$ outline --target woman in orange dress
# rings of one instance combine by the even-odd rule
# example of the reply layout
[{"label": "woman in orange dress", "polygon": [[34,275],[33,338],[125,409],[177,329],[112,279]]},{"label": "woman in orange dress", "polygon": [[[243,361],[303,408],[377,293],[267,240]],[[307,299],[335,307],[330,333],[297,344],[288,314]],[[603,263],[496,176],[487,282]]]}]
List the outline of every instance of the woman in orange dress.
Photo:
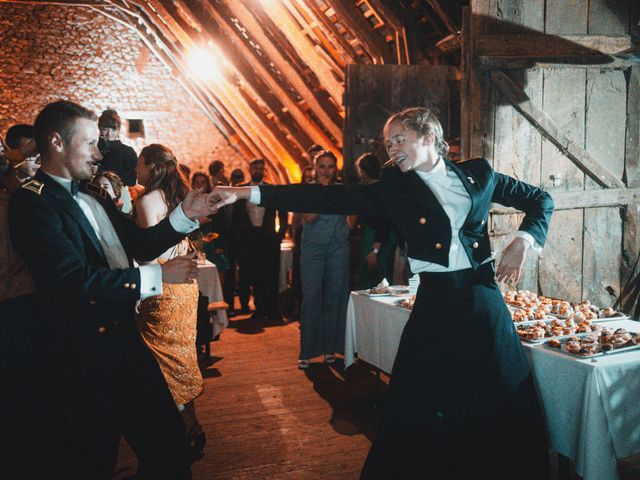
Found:
[{"label": "woman in orange dress", "polygon": [[[188,442],[197,450],[201,450],[205,442],[205,435],[197,419],[194,400],[203,391],[203,379],[198,366],[196,346],[196,332],[198,297],[197,283],[185,284],[169,284],[163,282],[161,295],[145,299],[140,303],[137,324],[143,339],[156,358],[178,408],[183,415]],[[149,227],[158,223],[171,213],[184,198],[189,190],[189,185],[178,166],[177,160],[170,148],[157,144],[151,144],[143,149],[138,159],[137,168],[138,181],[145,187],[144,192],[136,199],[134,213],[139,226]],[[162,254],[155,262],[162,263],[177,256],[188,254],[190,247],[186,239]]]}]

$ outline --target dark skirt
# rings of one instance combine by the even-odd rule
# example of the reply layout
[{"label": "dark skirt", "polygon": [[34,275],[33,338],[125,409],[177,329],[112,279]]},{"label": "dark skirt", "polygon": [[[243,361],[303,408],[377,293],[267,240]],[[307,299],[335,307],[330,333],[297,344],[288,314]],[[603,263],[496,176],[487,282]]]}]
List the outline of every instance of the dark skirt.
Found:
[{"label": "dark skirt", "polygon": [[412,313],[404,329],[392,372],[388,393],[383,405],[381,424],[362,471],[361,479],[420,479],[495,478],[544,479],[549,475],[546,431],[527,359],[502,296],[494,281],[456,289],[419,288]]}]

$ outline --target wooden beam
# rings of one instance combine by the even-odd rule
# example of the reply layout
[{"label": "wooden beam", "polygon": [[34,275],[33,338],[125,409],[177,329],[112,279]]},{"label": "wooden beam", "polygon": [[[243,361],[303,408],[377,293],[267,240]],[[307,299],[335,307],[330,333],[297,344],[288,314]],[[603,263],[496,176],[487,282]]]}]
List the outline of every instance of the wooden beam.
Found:
[{"label": "wooden beam", "polygon": [[[347,61],[346,63],[361,63],[361,57],[352,44],[345,39],[338,31],[335,26],[314,1],[301,3],[296,0],[295,5],[299,11],[303,8],[308,9],[308,13],[314,17],[319,28],[330,38],[334,39],[334,44],[338,46]],[[283,0],[288,2],[291,0]]]},{"label": "wooden beam", "polygon": [[393,63],[393,57],[387,44],[382,37],[379,36],[374,32],[372,27],[353,3],[342,0],[325,0],[327,4],[331,6],[340,20],[344,24],[350,29],[352,33],[362,44],[374,59],[375,63]]},{"label": "wooden beam", "polygon": [[592,55],[562,56],[542,57],[537,55],[514,57],[516,56],[480,56],[476,57],[476,65],[479,70],[515,70],[537,68],[589,68],[626,69],[638,64],[634,61],[614,58],[614,57],[601,54],[596,54]]},{"label": "wooden beam", "polygon": [[248,46],[238,30],[230,24],[231,19],[217,10],[209,0],[185,0],[190,5],[196,3],[204,8],[202,9],[220,29],[221,37],[225,37],[224,42],[231,42],[243,58],[248,61],[252,59],[251,64],[256,72],[295,120],[310,135],[314,142],[322,145],[341,156],[341,152],[322,128],[317,124],[309,119],[298,103],[291,98],[290,94],[284,87],[280,81],[274,77],[271,71],[267,69],[262,59],[258,58],[255,51]]},{"label": "wooden beam", "polygon": [[518,57],[522,56],[557,57],[569,56],[594,55],[600,54],[611,55],[621,52],[631,46],[631,37],[627,35],[614,36],[596,35],[565,35],[525,34],[484,34],[475,36],[475,52],[477,56],[513,56]]},{"label": "wooden beam", "polygon": [[503,71],[491,71],[491,80],[496,87],[513,105],[532,124],[568,158],[586,174],[601,186],[606,188],[617,187],[624,187],[624,183],[596,159],[589,154],[586,150],[571,140],[569,135],[564,132],[557,124],[531,101],[523,90],[518,86]]},{"label": "wooden beam", "polygon": [[[624,206],[630,204],[640,203],[640,188],[611,188],[607,189],[587,190],[551,193],[555,205],[554,209],[557,211],[562,210],[568,210],[584,208],[594,208]],[[491,213],[498,215],[504,215],[522,213],[514,208],[508,208],[493,203]]]},{"label": "wooden beam", "polygon": [[403,23],[390,8],[389,8],[380,0],[365,0],[369,5],[382,20],[382,21],[388,25],[394,30],[400,34],[403,31],[404,27]]},{"label": "wooden beam", "polygon": [[[296,60],[295,66],[299,71],[307,69],[313,72],[312,80],[314,84],[313,89],[321,90],[322,98],[318,98],[319,102],[324,100],[322,107],[330,114],[334,112],[338,115],[338,108],[341,104],[344,85],[338,81],[326,59],[318,55],[313,44],[306,35],[302,34],[300,26],[291,17],[287,9],[277,1],[273,1],[266,7],[253,6],[253,12],[265,29],[275,37],[272,42],[278,49],[287,53],[290,58]],[[326,92],[333,100],[333,108],[327,104],[327,100],[324,94]],[[342,117],[335,119],[341,125]]]},{"label": "wooden beam", "polygon": [[331,134],[340,145],[342,139],[341,126],[334,121],[327,112],[320,104],[314,94],[296,69],[291,66],[291,65],[269,38],[264,31],[262,26],[251,12],[242,2],[237,0],[226,2],[230,12],[233,14],[250,33],[253,38],[260,46],[269,58],[296,90],[322,124]]},{"label": "wooden beam", "polygon": [[450,34],[456,34],[457,30],[455,26],[446,13],[442,8],[438,0],[426,0],[426,1],[442,21]]},{"label": "wooden beam", "polygon": [[445,54],[449,54],[456,51],[460,49],[462,43],[461,36],[457,34],[451,34],[436,43],[435,46]]}]

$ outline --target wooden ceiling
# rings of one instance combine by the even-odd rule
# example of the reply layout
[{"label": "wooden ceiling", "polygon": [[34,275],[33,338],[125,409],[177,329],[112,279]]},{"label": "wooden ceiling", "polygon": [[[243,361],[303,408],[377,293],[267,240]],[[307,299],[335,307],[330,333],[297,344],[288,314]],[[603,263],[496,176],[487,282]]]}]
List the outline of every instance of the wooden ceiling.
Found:
[{"label": "wooden ceiling", "polygon": [[148,47],[170,70],[224,136],[247,158],[262,157],[269,163],[281,181],[297,181],[305,163],[304,152],[314,142],[334,152],[341,162],[344,110],[342,104],[346,65],[352,63],[381,64],[459,64],[461,8],[465,1],[417,0],[167,0],[41,1],[33,0],[20,3],[64,3],[85,6],[135,30]]}]

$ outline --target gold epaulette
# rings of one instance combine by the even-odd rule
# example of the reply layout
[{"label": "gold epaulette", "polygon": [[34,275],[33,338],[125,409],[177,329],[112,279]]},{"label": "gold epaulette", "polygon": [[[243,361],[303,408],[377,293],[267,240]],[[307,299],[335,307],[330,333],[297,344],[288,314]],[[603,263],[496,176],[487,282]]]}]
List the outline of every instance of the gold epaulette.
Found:
[{"label": "gold epaulette", "polygon": [[92,183],[87,183],[83,185],[83,190],[90,194],[94,196],[100,197],[101,199],[106,200],[110,198],[109,194],[107,190],[99,186]]},{"label": "gold epaulette", "polygon": [[21,188],[23,188],[31,191],[37,193],[35,194],[41,195],[44,187],[44,183],[38,180],[34,179],[33,179],[21,185]]}]

